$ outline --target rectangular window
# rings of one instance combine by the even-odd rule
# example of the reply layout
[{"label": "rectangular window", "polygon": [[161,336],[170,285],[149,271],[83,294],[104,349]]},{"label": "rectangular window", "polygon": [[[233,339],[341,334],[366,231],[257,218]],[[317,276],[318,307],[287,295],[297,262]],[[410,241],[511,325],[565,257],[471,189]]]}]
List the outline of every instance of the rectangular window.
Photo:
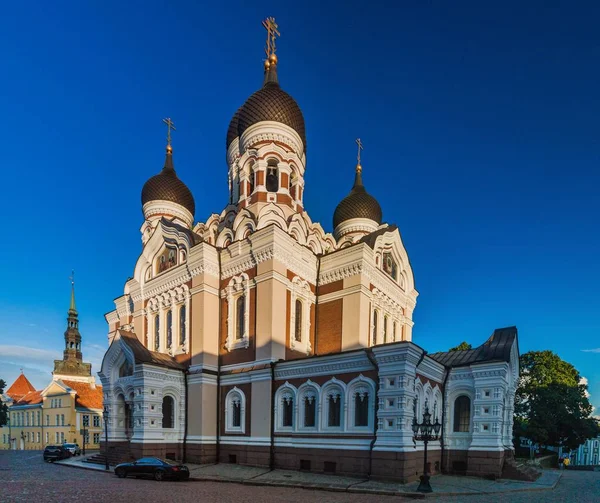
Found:
[{"label": "rectangular window", "polygon": [[239,400],[234,400],[232,404],[233,407],[232,424],[233,427],[237,428],[241,427],[241,404]]},{"label": "rectangular window", "polygon": [[339,427],[341,424],[341,396],[338,394],[330,394],[328,400],[328,426],[333,427]]},{"label": "rectangular window", "polygon": [[50,426],[50,417],[48,413],[46,416],[46,426]]},{"label": "rectangular window", "polygon": [[61,432],[60,435],[60,440],[61,444],[65,442],[64,437],[64,432]]},{"label": "rectangular window", "polygon": [[99,444],[100,440],[100,433],[94,433],[93,436],[93,443],[95,444]]},{"label": "rectangular window", "polygon": [[96,427],[100,427],[100,416],[96,415],[94,415],[93,418],[93,426]]},{"label": "rectangular window", "polygon": [[39,432],[37,432],[37,443],[40,443],[41,439],[41,433]]},{"label": "rectangular window", "polygon": [[[355,398],[355,426],[359,427],[362,426],[368,426],[368,414],[369,410],[368,403],[368,393],[355,393],[354,400]],[[388,405],[393,406],[395,400],[391,399],[388,399]]]},{"label": "rectangular window", "polygon": [[83,440],[84,444],[89,444],[89,433],[86,429],[85,434]]},{"label": "rectangular window", "polygon": [[315,427],[316,403],[316,398],[311,396],[309,397],[305,397],[304,402],[304,427]]},{"label": "rectangular window", "polygon": [[60,436],[58,432],[55,433],[56,444],[59,444],[60,440]]},{"label": "rectangular window", "polygon": [[46,432],[45,439],[45,443],[48,444],[49,442],[49,432]]},{"label": "rectangular window", "polygon": [[65,424],[64,418],[65,420],[64,414],[61,414],[61,426],[64,426]]},{"label": "rectangular window", "polygon": [[293,427],[293,402],[292,398],[284,398],[282,403],[283,409],[282,427]]},{"label": "rectangular window", "polygon": [[60,418],[59,414],[56,414],[56,426],[59,426],[60,424]]},{"label": "rectangular window", "polygon": [[85,427],[89,427],[89,415],[85,414],[84,416],[83,414],[83,426]]}]

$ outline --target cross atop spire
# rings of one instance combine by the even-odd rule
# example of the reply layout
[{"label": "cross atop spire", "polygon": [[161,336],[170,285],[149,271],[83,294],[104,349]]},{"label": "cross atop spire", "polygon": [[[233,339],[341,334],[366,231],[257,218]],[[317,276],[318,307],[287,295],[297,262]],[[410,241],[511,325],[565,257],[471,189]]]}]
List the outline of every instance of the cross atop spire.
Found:
[{"label": "cross atop spire", "polygon": [[164,118],[163,121],[167,126],[167,145],[166,149],[168,153],[172,153],[171,140],[171,130],[176,131],[174,124],[170,118]]},{"label": "cross atop spire", "polygon": [[263,27],[267,30],[267,38],[265,48],[265,53],[268,60],[275,55],[276,49],[276,37],[280,36],[276,22],[274,17],[270,17],[262,22]]},{"label": "cross atop spire", "polygon": [[357,163],[356,170],[358,174],[362,171],[361,160],[361,150],[363,150],[363,146],[360,138],[358,138],[354,141],[356,142],[358,147],[357,158]]}]

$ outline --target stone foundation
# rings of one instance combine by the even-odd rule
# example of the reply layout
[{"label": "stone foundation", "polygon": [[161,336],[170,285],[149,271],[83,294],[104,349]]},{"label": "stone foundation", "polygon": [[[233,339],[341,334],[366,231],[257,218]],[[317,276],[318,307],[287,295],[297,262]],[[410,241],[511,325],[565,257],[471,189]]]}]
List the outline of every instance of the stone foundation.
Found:
[{"label": "stone foundation", "polygon": [[219,463],[234,463],[244,465],[264,467],[269,467],[270,463],[270,447],[268,446],[242,445],[225,445],[221,444],[219,451]]},{"label": "stone foundation", "polygon": [[472,476],[497,479],[501,476],[505,453],[502,451],[468,451],[468,460],[467,475]]}]

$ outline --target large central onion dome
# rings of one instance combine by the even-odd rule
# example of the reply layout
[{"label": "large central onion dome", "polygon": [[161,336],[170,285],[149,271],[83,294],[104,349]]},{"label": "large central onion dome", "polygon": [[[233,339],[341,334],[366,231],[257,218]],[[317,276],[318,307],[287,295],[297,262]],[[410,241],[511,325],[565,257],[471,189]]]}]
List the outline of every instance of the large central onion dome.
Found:
[{"label": "large central onion dome", "polygon": [[263,121],[272,121],[284,124],[296,131],[301,138],[306,151],[305,122],[301,111],[296,101],[289,94],[282,90],[279,84],[277,74],[277,59],[275,55],[271,55],[270,59],[265,62],[265,74],[263,87],[251,95],[233,116],[228,129],[226,143],[227,149],[236,137],[240,137],[250,126]]},{"label": "large central onion dome", "polygon": [[168,147],[164,166],[160,173],[150,178],[143,186],[141,197],[143,206],[147,203],[153,201],[169,201],[180,205],[190,212],[193,218],[195,211],[195,202],[192,194],[188,187],[178,178],[174,168],[172,156],[172,149],[169,145]]},{"label": "large central onion dome", "polygon": [[352,219],[366,219],[374,222],[378,227],[381,223],[382,219],[382,211],[380,205],[374,197],[367,193],[362,181],[362,167],[357,166],[354,185],[349,194],[339,203],[334,212],[333,221],[334,230],[342,223]]}]

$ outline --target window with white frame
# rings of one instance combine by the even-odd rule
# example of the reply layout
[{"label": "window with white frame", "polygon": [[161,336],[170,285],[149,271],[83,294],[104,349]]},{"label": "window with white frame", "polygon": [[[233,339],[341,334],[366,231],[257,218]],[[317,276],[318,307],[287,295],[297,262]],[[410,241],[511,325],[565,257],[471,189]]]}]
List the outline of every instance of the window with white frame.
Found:
[{"label": "window with white frame", "polygon": [[96,427],[100,427],[100,416],[98,415],[94,415],[93,418],[93,426]]},{"label": "window with white frame", "polygon": [[179,341],[181,346],[185,345],[186,339],[186,308],[183,304],[179,310]]},{"label": "window with white frame", "polygon": [[[347,392],[348,400],[348,429],[368,429],[372,427],[374,419],[374,397],[375,383],[361,375],[348,384]],[[387,400],[387,405],[393,408],[396,400],[392,398]]]},{"label": "window with white frame", "polygon": [[288,390],[281,395],[281,400],[280,404],[281,408],[281,416],[282,422],[281,424],[282,428],[293,428],[294,424],[294,393]]},{"label": "window with white frame", "polygon": [[245,433],[245,394],[241,390],[235,387],[229,391],[226,397],[225,404],[225,414],[226,418],[225,425],[225,431],[231,433]]},{"label": "window with white frame", "polygon": [[247,348],[249,345],[249,315],[250,293],[250,282],[247,274],[244,273],[239,276],[232,278],[229,283],[227,289],[228,311],[228,334],[226,346],[229,351],[239,348]]},{"label": "window with white frame", "polygon": [[304,353],[309,354],[311,350],[310,335],[310,313],[311,305],[315,302],[315,297],[311,290],[309,283],[296,275],[292,280],[291,289],[291,301],[290,326],[289,330],[290,334],[290,339],[289,343],[292,350],[300,351]]},{"label": "window with white frame", "polygon": [[387,333],[388,325],[388,317],[386,316],[384,316],[383,323],[383,342],[386,343],[388,342],[388,337]]},{"label": "window with white frame", "polygon": [[371,345],[373,346],[377,344],[378,323],[379,311],[375,309],[373,313],[372,337],[372,343]]},{"label": "window with white frame", "polygon": [[322,395],[322,407],[324,419],[323,424],[323,428],[343,428],[343,421],[342,423],[344,408],[344,391],[339,384],[332,384],[324,388]]},{"label": "window with white frame", "polygon": [[172,348],[173,338],[173,328],[172,311],[173,310],[169,309],[166,314],[166,326],[167,344],[167,348]]},{"label": "window with white frame", "polygon": [[49,432],[46,432],[45,437],[45,443],[48,444],[49,442]]},{"label": "window with white frame", "polygon": [[157,313],[154,318],[154,348],[155,352],[160,350],[160,318],[158,313]]},{"label": "window with white frame", "polygon": [[95,444],[99,444],[100,440],[100,433],[93,433],[93,443]]}]

